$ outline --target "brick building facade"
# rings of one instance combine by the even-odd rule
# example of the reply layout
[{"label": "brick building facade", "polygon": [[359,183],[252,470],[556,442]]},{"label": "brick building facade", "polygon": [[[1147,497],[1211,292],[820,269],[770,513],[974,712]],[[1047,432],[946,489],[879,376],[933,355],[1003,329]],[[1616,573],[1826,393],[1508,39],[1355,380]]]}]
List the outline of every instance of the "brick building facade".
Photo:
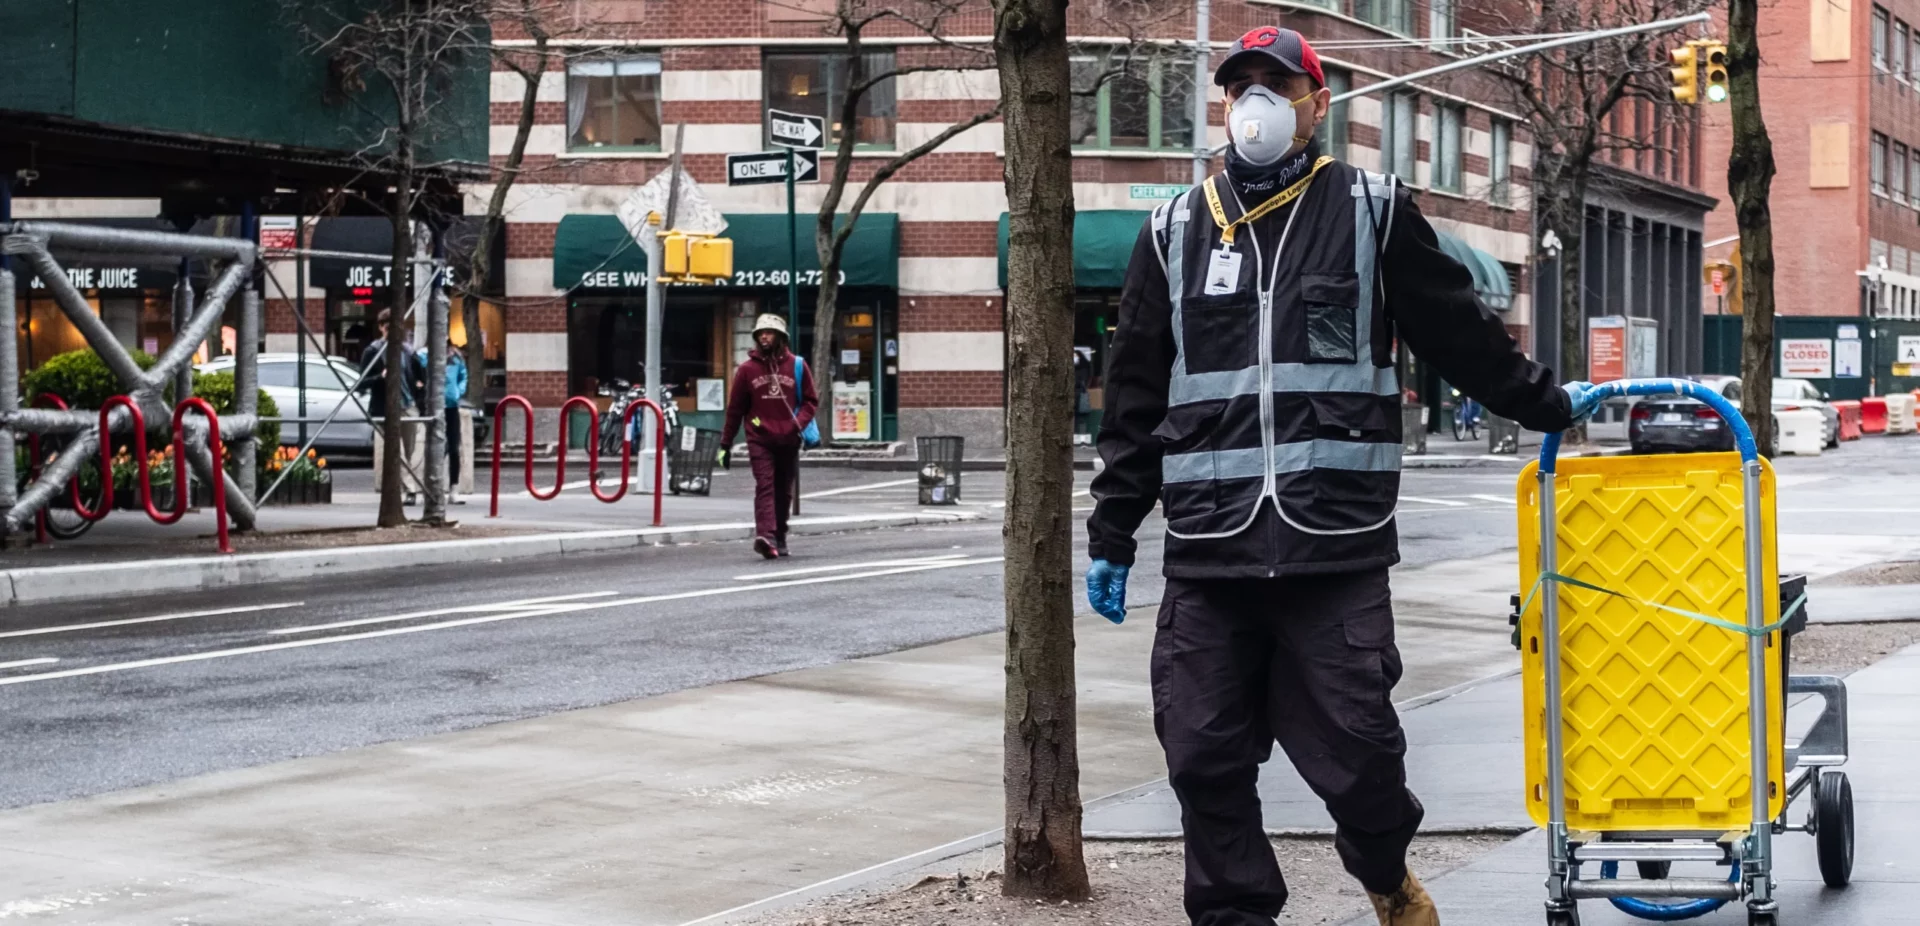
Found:
[{"label": "brick building facade", "polygon": [[[1872,309],[1883,318],[1920,319],[1920,127],[1920,3],[1913,0],[1786,0],[1763,7],[1759,27],[1763,63],[1759,86],[1776,166],[1769,201],[1774,221],[1775,301],[1781,315],[1852,316]],[[1723,204],[1708,219],[1709,238],[1724,240],[1708,251],[1709,260],[1729,260],[1737,230],[1724,169],[1731,144],[1731,117],[1726,107],[1701,107],[1706,124],[1706,186]],[[1880,277],[1878,292],[1860,276],[1865,272]]]},{"label": "brick building facade", "polygon": [[[737,273],[732,286],[668,291],[664,378],[686,386],[682,405],[694,412],[699,381],[724,377],[739,356],[753,312],[785,310],[783,187],[725,185],[725,155],[763,150],[766,108],[829,110],[844,48],[802,2],[605,0],[592,4],[596,26],[567,40],[568,59],[542,78],[526,170],[509,197],[503,316],[505,387],[548,409],[610,377],[633,373],[645,296],[633,288],[586,285],[624,279],[597,270],[628,259],[584,253],[591,230],[621,249],[608,224],[630,192],[666,167],[675,126],[685,124],[683,165],[732,224],[737,271],[766,263],[773,271]],[[1004,390],[1001,124],[996,120],[970,130],[905,168],[878,190],[860,223],[887,222],[892,238],[869,242],[891,265],[845,282],[840,316],[863,324],[829,333],[848,365],[823,376],[850,396],[865,389],[871,420],[845,422],[850,440],[956,432],[998,446]],[[1470,73],[1410,89],[1390,103],[1366,96],[1340,109],[1324,137],[1331,152],[1369,169],[1393,169],[1419,190],[1422,208],[1486,279],[1485,291],[1523,338],[1530,324],[1528,167],[1532,159],[1523,121],[1493,105]],[[1145,211],[1192,178],[1189,100],[1191,19],[1153,22],[1136,66],[1082,103],[1074,168],[1076,204],[1085,224],[1076,235],[1076,265],[1122,266]],[[1211,28],[1215,59],[1248,28],[1275,23],[1299,29],[1319,44],[1336,92],[1448,59],[1423,45],[1378,46],[1403,38],[1452,33],[1453,24],[1423,5],[1357,0],[1329,9],[1260,0],[1215,3]],[[900,74],[862,114],[848,198],[888,157],[993,104],[999,89],[992,70],[931,70]],[[1092,405],[1098,406],[1098,368],[1117,301],[1117,275],[1083,272],[1075,341],[1093,358]],[[909,27],[878,23],[864,36],[872,67],[913,67],[955,59]],[[1097,74],[1119,41],[1093,38],[1132,33],[1095,6],[1075,8],[1076,67]],[[496,165],[509,146],[523,86],[516,74],[498,71],[492,96]],[[984,48],[992,22],[982,9],[946,22],[943,38]],[[798,203],[803,273],[813,263],[811,232],[822,188],[802,184]],[[1223,142],[1219,93],[1211,88],[1207,142]],[[800,340],[811,342],[812,288],[802,287]],[[483,210],[490,187],[469,189],[468,214]],[[747,240],[748,229],[777,231],[774,241]],[[755,256],[772,247],[777,263]]]}]

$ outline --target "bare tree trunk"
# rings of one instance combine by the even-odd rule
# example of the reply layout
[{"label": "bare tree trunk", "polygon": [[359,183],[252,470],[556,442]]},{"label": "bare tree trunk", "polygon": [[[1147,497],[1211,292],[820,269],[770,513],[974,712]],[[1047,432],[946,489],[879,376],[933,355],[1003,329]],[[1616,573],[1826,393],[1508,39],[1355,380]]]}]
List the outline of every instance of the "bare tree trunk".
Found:
[{"label": "bare tree trunk", "polygon": [[496,178],[482,225],[481,234],[473,249],[466,293],[462,301],[462,318],[467,340],[463,348],[469,375],[466,399],[475,409],[484,409],[485,371],[485,352],[479,310],[481,298],[490,282],[491,254],[495,237],[503,226],[507,197],[523,165],[532,127],[535,123],[539,83],[550,62],[550,35],[534,18],[531,8],[523,5],[522,13],[533,41],[531,66],[523,69],[510,60],[509,65],[516,68],[524,83],[514,138],[503,166]]},{"label": "bare tree trunk", "polygon": [[1772,447],[1774,425],[1771,407],[1775,302],[1773,286],[1774,265],[1769,195],[1775,168],[1771,143],[1764,121],[1759,94],[1758,69],[1760,62],[1756,31],[1757,0],[1730,0],[1728,18],[1728,84],[1733,130],[1733,137],[1728,167],[1728,187],[1734,202],[1738,230],[1743,294],[1742,411],[1763,453]]},{"label": "bare tree trunk", "polygon": [[410,292],[412,239],[409,218],[414,177],[410,169],[404,166],[396,172],[390,219],[392,226],[392,249],[388,289],[390,319],[383,354],[383,376],[385,396],[381,434],[384,449],[380,477],[381,494],[377,526],[384,528],[404,525],[407,521],[403,505],[403,467],[406,461],[402,439],[406,359],[404,350],[407,300]]},{"label": "bare tree trunk", "polygon": [[1074,213],[1069,126],[1070,90],[1065,0],[995,0],[994,48],[1000,69],[1006,143],[1005,182],[1010,215],[1008,294],[1007,510],[1004,530],[1007,633],[1004,769],[1005,803],[1005,895],[1050,900],[1082,900],[1091,895],[1082,850],[1071,580],[1072,404],[1072,233]]},{"label": "bare tree trunk", "polygon": [[[829,377],[834,358],[833,337],[837,322],[839,251],[834,245],[836,217],[849,180],[857,138],[859,95],[850,92],[843,98],[837,118],[842,128],[835,150],[833,172],[827,183],[815,225],[815,246],[821,273],[812,328],[815,334],[807,364],[819,395],[815,419],[822,422],[822,441],[832,445],[832,392]],[[857,87],[867,79],[860,28],[853,19],[853,6],[842,0],[838,8],[846,38],[850,86]],[[797,354],[799,331],[791,333]],[[849,215],[847,219],[849,229],[858,216]]]}]

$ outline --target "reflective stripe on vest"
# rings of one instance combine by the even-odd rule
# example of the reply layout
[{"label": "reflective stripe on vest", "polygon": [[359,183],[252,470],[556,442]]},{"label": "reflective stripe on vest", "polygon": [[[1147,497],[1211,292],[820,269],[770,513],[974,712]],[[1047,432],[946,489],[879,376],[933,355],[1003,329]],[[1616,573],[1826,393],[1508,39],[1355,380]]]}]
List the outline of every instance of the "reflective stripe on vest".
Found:
[{"label": "reflective stripe on vest", "polygon": [[[1384,234],[1391,221],[1393,183],[1384,176],[1361,170],[1357,181],[1351,185],[1355,222],[1354,267],[1358,280],[1355,333],[1355,363],[1270,363],[1271,387],[1274,393],[1358,393],[1394,397],[1399,391],[1396,371],[1373,365],[1372,338],[1373,303],[1376,297],[1376,230]],[[1273,446],[1274,473],[1302,472],[1313,468],[1389,472],[1401,469],[1401,444],[1319,440],[1272,444],[1273,434],[1262,432],[1262,447],[1168,455],[1162,458],[1163,484],[1225,479],[1263,478],[1267,445]],[[1173,201],[1168,210],[1166,257],[1171,309],[1171,327],[1176,349],[1169,386],[1168,407],[1260,394],[1261,369],[1257,364],[1237,370],[1193,374],[1186,372],[1183,312],[1188,236],[1192,226],[1191,189]]]},{"label": "reflective stripe on vest", "polygon": [[[1369,443],[1329,440],[1314,440],[1274,445],[1276,473],[1294,473],[1316,468],[1365,471],[1394,471],[1399,469],[1401,445],[1397,443]],[[1263,478],[1264,448],[1242,449],[1169,455],[1162,458],[1162,480],[1164,484],[1233,479]]]}]

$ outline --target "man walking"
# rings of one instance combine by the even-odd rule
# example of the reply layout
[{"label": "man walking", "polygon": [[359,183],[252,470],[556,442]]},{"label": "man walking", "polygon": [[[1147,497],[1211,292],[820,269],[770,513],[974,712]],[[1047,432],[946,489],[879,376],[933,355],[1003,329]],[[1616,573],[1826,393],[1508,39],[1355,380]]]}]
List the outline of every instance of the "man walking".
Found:
[{"label": "man walking", "polygon": [[1104,384],[1106,412],[1098,443],[1106,468],[1094,479],[1087,584],[1093,608],[1117,623],[1124,618],[1125,577],[1137,549],[1133,533],[1158,501],[1168,522],[1163,567],[1167,580],[1151,660],[1155,724],[1181,808],[1186,847],[1185,908],[1194,926],[1271,926],[1288,893],[1264,829],[1256,781],[1276,739],[1337,824],[1335,845],[1347,871],[1365,886],[1382,926],[1433,926],[1440,921],[1430,898],[1406,864],[1406,850],[1424,812],[1405,782],[1405,740],[1390,697],[1402,667],[1395,641],[1387,568],[1399,560],[1394,523],[1403,425],[1395,353],[1403,344],[1486,407],[1539,431],[1561,431],[1590,409],[1586,383],[1557,387],[1549,370],[1528,360],[1474,293],[1470,272],[1440,251],[1435,234],[1397,181],[1323,157],[1312,138],[1331,103],[1319,59],[1302,35],[1266,26],[1243,35],[1214,75],[1226,92],[1227,169],[1154,211],[1138,237],[1126,278]]},{"label": "man walking", "polygon": [[736,371],[730,393],[721,445],[722,465],[730,469],[732,444],[743,424],[755,486],[755,551],[768,560],[787,555],[787,532],[803,432],[816,414],[818,399],[812,379],[803,362],[789,350],[786,321],[777,314],[761,314],[756,321],[753,335],[755,346]]},{"label": "man walking", "polygon": [[[387,415],[385,370],[387,341],[390,336],[391,309],[382,309],[377,316],[379,336],[365,348],[361,357],[362,383],[368,384],[369,411],[378,419]],[[403,418],[413,418],[419,415],[416,397],[424,393],[424,368],[419,363],[404,328],[398,335],[401,339],[401,410]],[[400,425],[402,464],[403,506],[418,505],[418,494],[421,490],[419,474],[420,461],[417,423],[404,421]]]}]

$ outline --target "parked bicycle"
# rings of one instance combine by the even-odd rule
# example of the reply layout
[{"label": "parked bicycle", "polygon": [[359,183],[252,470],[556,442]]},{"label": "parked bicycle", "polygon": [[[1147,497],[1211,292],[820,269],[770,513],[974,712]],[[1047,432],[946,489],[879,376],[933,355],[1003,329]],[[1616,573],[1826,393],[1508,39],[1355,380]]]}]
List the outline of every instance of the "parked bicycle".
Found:
[{"label": "parked bicycle", "polygon": [[[611,386],[601,386],[597,394],[611,398],[606,414],[600,416],[597,437],[599,455],[603,465],[617,466],[624,442],[631,441],[636,451],[642,446],[645,414],[635,415],[622,431],[622,413],[634,402],[647,397],[644,385],[614,378]],[[659,404],[664,416],[666,434],[677,434],[679,426],[673,386],[663,385]],[[599,470],[589,474],[597,484],[602,477]]]}]

